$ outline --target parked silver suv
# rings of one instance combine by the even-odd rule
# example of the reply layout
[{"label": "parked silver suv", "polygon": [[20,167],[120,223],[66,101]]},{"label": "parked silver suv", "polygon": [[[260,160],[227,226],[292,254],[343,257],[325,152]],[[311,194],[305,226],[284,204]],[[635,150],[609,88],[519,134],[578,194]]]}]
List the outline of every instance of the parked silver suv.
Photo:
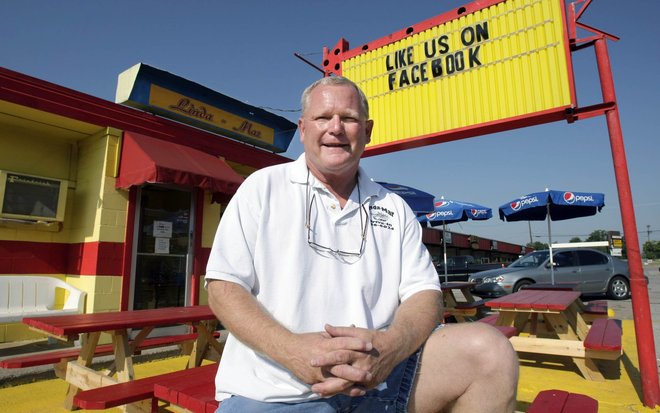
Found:
[{"label": "parked silver suv", "polygon": [[[553,250],[554,274],[555,283],[578,283],[577,289],[584,294],[605,294],[612,299],[620,300],[630,298],[630,285],[629,272],[627,263],[597,250],[582,248],[568,248],[566,249]],[[472,291],[474,295],[482,297],[497,297],[517,291],[527,285],[535,283],[551,283],[551,276],[549,254],[549,250],[540,250],[525,255],[504,268],[478,272],[471,275],[469,281],[477,283]]]}]

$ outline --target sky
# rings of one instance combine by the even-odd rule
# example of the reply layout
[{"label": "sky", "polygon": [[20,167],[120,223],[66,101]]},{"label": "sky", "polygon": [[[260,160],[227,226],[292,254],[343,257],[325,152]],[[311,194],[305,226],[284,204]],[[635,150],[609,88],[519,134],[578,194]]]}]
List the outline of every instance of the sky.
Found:
[{"label": "sky", "polygon": [[[174,73],[251,105],[262,107],[297,123],[300,92],[321,73],[294,56],[295,52],[320,66],[323,47],[333,47],[341,37],[348,40],[352,48],[380,38],[470,2],[450,0],[418,0],[410,2],[379,0],[321,2],[316,0],[230,1],[115,0],[111,1],[65,0],[59,1],[11,0],[4,2],[0,32],[0,66],[114,102],[118,74],[140,62]],[[521,195],[549,189],[604,193],[606,206],[595,216],[552,223],[552,242],[567,242],[575,236],[584,240],[593,230],[623,231],[606,119],[600,116],[572,123],[558,122],[364,158],[361,163],[373,179],[417,187],[438,197],[478,203],[493,208],[493,220],[451,224],[449,230],[522,245],[532,241],[549,242],[546,222],[502,222],[497,215],[497,207]],[[657,17],[660,13],[660,0],[594,0],[580,21],[621,38],[608,44],[619,108],[640,244],[660,240],[660,135],[658,131],[660,80]],[[593,48],[572,54],[579,107],[601,102]],[[297,132],[284,156],[295,158],[303,151]]]}]

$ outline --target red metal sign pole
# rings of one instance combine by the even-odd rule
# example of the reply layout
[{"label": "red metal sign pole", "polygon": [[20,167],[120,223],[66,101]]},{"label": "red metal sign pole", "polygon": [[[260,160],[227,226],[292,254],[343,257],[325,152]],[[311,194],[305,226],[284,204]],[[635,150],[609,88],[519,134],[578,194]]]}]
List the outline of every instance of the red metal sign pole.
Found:
[{"label": "red metal sign pole", "polygon": [[625,151],[609,56],[605,36],[595,39],[594,45],[602,90],[603,101],[615,103],[611,109],[606,110],[605,113],[609,134],[620,207],[625,239],[630,274],[633,316],[635,328],[644,406],[652,408],[660,404],[660,387],[656,362],[656,356],[647,284],[644,277],[640,250]]}]

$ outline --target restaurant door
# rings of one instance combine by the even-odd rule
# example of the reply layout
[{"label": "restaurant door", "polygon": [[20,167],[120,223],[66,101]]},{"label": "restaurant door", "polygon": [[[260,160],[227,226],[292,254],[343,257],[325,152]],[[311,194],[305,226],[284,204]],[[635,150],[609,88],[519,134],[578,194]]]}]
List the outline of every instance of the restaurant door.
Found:
[{"label": "restaurant door", "polygon": [[160,185],[150,185],[139,188],[138,199],[138,211],[135,246],[133,260],[134,264],[131,291],[131,307],[135,310],[189,305],[189,294],[191,279],[192,255],[192,226],[193,197],[191,192]]}]

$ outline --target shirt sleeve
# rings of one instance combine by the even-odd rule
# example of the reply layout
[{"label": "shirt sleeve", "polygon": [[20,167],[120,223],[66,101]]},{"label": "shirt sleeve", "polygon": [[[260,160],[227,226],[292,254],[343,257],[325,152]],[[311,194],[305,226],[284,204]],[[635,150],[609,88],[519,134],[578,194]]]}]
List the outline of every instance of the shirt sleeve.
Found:
[{"label": "shirt sleeve", "polygon": [[261,201],[256,189],[256,176],[252,175],[242,184],[227,206],[221,218],[213,243],[206,269],[206,275],[205,280],[223,280],[237,283],[251,292],[255,288],[256,278],[254,263],[254,255],[255,245],[258,228],[260,205]]},{"label": "shirt sleeve", "polygon": [[406,206],[403,213],[404,219],[404,223],[402,237],[402,255],[401,259],[402,265],[402,275],[400,289],[400,301],[403,302],[412,295],[420,291],[429,290],[440,290],[440,285],[438,276],[427,248],[422,241],[422,227],[415,217],[411,210]]}]

